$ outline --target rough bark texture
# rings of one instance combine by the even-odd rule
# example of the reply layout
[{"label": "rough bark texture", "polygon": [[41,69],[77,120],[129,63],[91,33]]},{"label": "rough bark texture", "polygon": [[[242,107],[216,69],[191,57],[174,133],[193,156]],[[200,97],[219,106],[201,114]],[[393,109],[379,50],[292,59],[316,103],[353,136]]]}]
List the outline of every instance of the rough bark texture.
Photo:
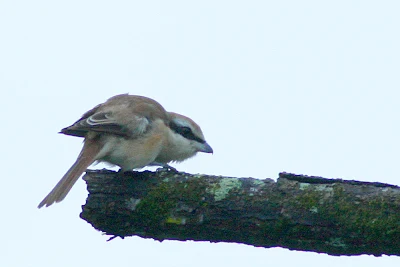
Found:
[{"label": "rough bark texture", "polygon": [[393,185],[323,178],[281,173],[276,181],[268,179],[239,178],[190,174],[171,171],[118,173],[105,170],[101,171],[88,171],[84,178],[88,184],[89,196],[81,214],[82,218],[99,230],[109,235],[124,237],[133,235],[160,240],[190,240],[220,242],[232,242],[264,247],[281,247],[293,250],[310,251],[335,255],[348,255],[371,254],[377,256],[384,254],[389,255],[400,255],[400,188]]}]

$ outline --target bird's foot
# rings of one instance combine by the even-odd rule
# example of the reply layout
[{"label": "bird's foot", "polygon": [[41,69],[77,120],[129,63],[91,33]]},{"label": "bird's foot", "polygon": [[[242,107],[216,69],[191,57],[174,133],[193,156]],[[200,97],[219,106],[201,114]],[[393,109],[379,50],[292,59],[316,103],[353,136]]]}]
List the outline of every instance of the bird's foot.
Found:
[{"label": "bird's foot", "polygon": [[173,172],[177,172],[179,171],[175,168],[165,163],[159,163],[155,162],[150,165],[152,166],[159,166],[162,168],[159,168],[155,171],[160,172],[166,172],[164,171]]}]

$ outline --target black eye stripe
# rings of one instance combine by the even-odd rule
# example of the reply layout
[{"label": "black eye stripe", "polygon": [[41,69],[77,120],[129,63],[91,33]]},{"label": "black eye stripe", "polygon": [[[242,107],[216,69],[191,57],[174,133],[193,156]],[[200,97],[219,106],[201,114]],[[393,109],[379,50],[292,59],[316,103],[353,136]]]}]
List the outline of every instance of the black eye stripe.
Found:
[{"label": "black eye stripe", "polygon": [[170,128],[175,132],[179,134],[188,139],[196,141],[200,143],[205,143],[205,141],[198,137],[194,135],[192,131],[189,127],[183,126],[179,126],[171,122],[170,124]]},{"label": "black eye stripe", "polygon": [[188,127],[178,127],[180,128],[180,132],[183,134],[192,134],[192,130]]}]

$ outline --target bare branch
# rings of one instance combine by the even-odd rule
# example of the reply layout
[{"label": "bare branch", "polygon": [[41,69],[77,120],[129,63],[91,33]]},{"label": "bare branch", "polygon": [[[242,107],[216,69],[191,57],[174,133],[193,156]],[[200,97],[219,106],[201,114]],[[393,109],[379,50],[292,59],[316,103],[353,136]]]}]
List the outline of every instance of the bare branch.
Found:
[{"label": "bare branch", "polygon": [[84,178],[88,184],[89,196],[81,214],[82,218],[99,230],[109,235],[124,237],[133,235],[160,240],[190,240],[220,242],[232,242],[264,247],[281,247],[293,250],[311,251],[336,255],[350,255],[371,254],[377,256],[384,254],[391,255],[400,255],[400,188],[393,185],[323,178],[281,173],[276,182],[270,179],[239,178],[190,174],[171,171],[117,173],[105,170],[101,171],[88,171]]}]

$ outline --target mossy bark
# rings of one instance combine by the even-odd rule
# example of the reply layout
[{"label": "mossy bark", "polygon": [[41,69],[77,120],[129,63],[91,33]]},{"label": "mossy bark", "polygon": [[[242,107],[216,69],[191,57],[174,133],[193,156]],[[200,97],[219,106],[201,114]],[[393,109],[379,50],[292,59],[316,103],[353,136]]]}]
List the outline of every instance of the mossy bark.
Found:
[{"label": "mossy bark", "polygon": [[311,251],[333,255],[351,255],[370,254],[378,256],[383,255],[400,255],[400,187],[385,184],[340,180],[281,173],[276,182],[270,179],[239,178],[190,174],[171,171],[118,173],[102,170],[104,171],[88,171],[84,178],[88,184],[89,196],[80,216],[97,229],[109,235],[124,237],[135,235],[158,240],[192,240],[218,242],[233,242],[265,247],[282,247],[294,250]]}]

